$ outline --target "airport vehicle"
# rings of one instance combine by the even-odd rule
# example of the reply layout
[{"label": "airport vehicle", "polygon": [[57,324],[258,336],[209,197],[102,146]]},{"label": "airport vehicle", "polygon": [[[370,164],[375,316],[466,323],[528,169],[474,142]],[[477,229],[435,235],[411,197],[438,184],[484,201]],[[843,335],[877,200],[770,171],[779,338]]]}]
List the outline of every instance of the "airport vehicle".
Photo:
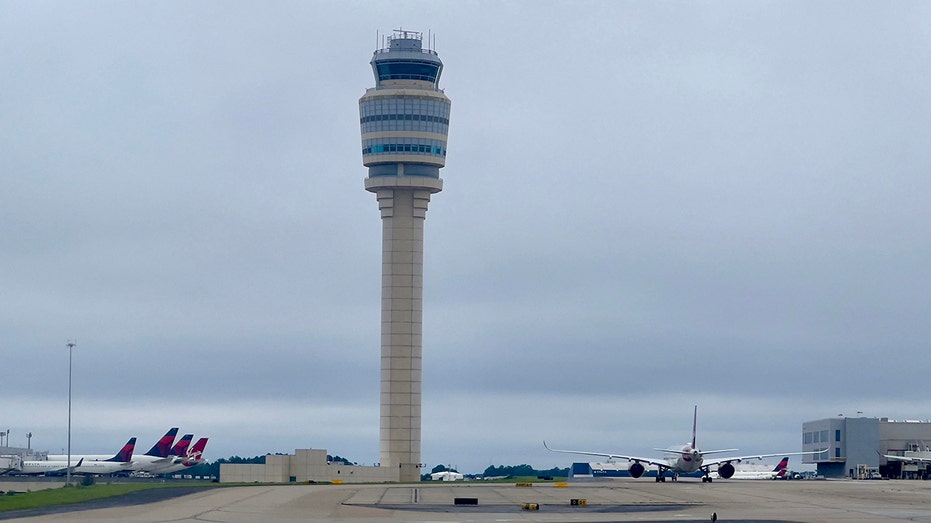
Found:
[{"label": "airport vehicle", "polygon": [[[177,427],[170,429],[149,451],[142,455],[136,455],[132,457],[131,466],[124,469],[133,471],[144,470],[144,467],[153,463],[170,461],[169,454],[173,443],[178,431]],[[106,460],[107,456],[92,455],[76,456],[78,457],[93,461]],[[65,456],[57,455],[48,455],[49,460],[61,460]],[[71,458],[75,459],[76,455]]]},{"label": "airport vehicle", "polygon": [[[785,479],[787,472],[789,457],[785,455],[780,462],[772,469],[755,470],[751,470],[736,468],[735,473],[728,479],[737,479],[735,480],[746,479],[754,480],[763,479]],[[714,475],[715,479],[722,479],[715,471]]]},{"label": "airport vehicle", "polygon": [[712,482],[711,467],[716,466],[717,475],[721,478],[728,479],[732,477],[736,470],[733,464],[752,459],[758,460],[768,457],[818,453],[825,451],[785,453],[787,452],[708,459],[704,458],[709,455],[735,451],[739,449],[725,449],[706,451],[699,450],[696,445],[697,419],[697,404],[694,408],[692,438],[691,443],[676,449],[671,448],[653,449],[667,454],[662,458],[649,458],[602,452],[550,449],[544,440],[544,445],[548,450],[556,452],[604,457],[611,459],[627,459],[630,463],[628,470],[632,478],[640,478],[646,470],[644,463],[658,467],[657,482],[665,482],[665,472],[670,471],[675,482],[679,474],[687,474],[702,471],[702,482]]},{"label": "airport vehicle", "polygon": [[153,463],[141,469],[146,472],[153,474],[166,474],[176,472],[191,467],[200,463],[202,459],[203,452],[207,442],[208,438],[200,438],[195,444],[189,447],[185,444],[186,449],[183,455],[176,455],[173,449],[170,461]]}]

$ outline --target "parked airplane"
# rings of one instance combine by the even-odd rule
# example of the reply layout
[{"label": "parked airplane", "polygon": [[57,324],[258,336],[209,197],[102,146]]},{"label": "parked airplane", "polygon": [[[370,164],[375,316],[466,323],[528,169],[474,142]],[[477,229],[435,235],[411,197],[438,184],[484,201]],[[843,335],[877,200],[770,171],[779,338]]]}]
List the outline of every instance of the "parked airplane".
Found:
[{"label": "parked airplane", "polygon": [[72,475],[76,473],[77,468],[81,466],[83,459],[80,459],[69,467],[68,461],[52,460],[26,460],[22,461],[21,468],[14,474],[29,475],[66,475],[70,467]]},{"label": "parked airplane", "polygon": [[[136,455],[132,457],[131,466],[123,469],[135,471],[144,470],[144,467],[156,462],[170,462],[169,453],[178,430],[177,426],[169,430],[149,451],[142,455]],[[106,460],[108,456],[91,455],[79,456],[80,457],[90,461]],[[64,459],[64,456],[58,455],[49,455],[49,459],[59,460]],[[74,455],[71,459],[75,459]]]},{"label": "parked airplane", "polygon": [[[113,456],[71,456],[71,463],[78,463],[71,467],[71,474],[97,475],[110,474],[130,469],[132,465],[132,456],[136,440],[135,436],[128,440],[117,454]],[[67,473],[68,455],[49,455],[46,460],[35,460],[23,461],[22,474],[38,474],[55,475]]]},{"label": "parked airplane", "polygon": [[734,463],[752,459],[758,460],[766,457],[818,453],[825,450],[811,452],[779,453],[729,457],[706,460],[705,456],[735,451],[739,449],[726,449],[707,451],[700,451],[696,445],[697,419],[697,404],[694,408],[692,438],[691,442],[678,449],[653,449],[665,453],[666,457],[656,459],[599,452],[551,449],[543,442],[546,449],[556,452],[605,457],[612,459],[627,459],[630,463],[628,470],[632,478],[638,478],[642,476],[645,470],[644,463],[656,466],[658,470],[656,482],[665,482],[665,471],[673,472],[673,480],[676,480],[679,474],[686,474],[703,471],[702,482],[712,482],[711,471],[711,466],[717,466],[717,473],[721,478],[728,479],[734,475],[735,471]]},{"label": "parked airplane", "polygon": [[133,459],[132,471],[144,471],[147,467],[157,463],[165,463],[170,462],[171,458],[169,456],[171,447],[179,429],[175,427],[169,430],[149,451],[144,454]]},{"label": "parked airplane", "polygon": [[[773,469],[755,470],[741,469],[737,468],[730,479],[750,479],[754,480],[761,479],[782,479],[786,477],[789,457],[785,456]],[[721,476],[716,471],[714,475],[716,479],[721,479]],[[758,465],[751,465],[759,467]]]},{"label": "parked airplane", "polygon": [[174,449],[169,461],[154,463],[144,467],[142,470],[153,474],[166,474],[176,472],[193,466],[201,462],[204,449],[206,445],[208,438],[200,438],[194,445],[187,448],[183,455],[176,455]]}]

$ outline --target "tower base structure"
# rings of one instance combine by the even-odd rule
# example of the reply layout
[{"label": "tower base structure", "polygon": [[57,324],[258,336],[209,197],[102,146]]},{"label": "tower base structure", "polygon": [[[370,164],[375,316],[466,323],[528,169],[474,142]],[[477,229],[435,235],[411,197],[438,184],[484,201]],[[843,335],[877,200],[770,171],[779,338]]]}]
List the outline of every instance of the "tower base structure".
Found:
[{"label": "tower base structure", "polygon": [[383,225],[381,350],[380,444],[381,466],[398,470],[400,482],[420,481],[421,471],[422,335],[423,243],[424,221],[431,194],[442,190],[442,180],[422,177],[378,177],[365,179],[365,188],[376,194]]}]

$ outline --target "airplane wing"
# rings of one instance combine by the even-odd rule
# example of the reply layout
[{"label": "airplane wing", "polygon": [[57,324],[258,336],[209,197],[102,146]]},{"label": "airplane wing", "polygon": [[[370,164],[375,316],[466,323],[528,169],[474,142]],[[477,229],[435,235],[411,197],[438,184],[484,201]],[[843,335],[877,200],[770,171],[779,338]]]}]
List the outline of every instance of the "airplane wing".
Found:
[{"label": "airplane wing", "polygon": [[898,461],[905,462],[911,462],[924,463],[931,462],[931,458],[926,457],[912,456],[908,457],[904,456],[888,455],[881,455],[888,460]]},{"label": "airplane wing", "polygon": [[82,465],[84,459],[83,457],[78,460],[78,462],[70,467],[66,466],[56,470],[50,472],[56,474],[65,474],[70,470],[73,474],[76,469]]},{"label": "airplane wing", "polygon": [[817,454],[823,453],[826,449],[822,449],[817,451],[800,452],[788,453],[784,452],[780,453],[762,454],[743,456],[728,457],[705,460],[702,465],[703,468],[726,463],[739,462],[749,460],[760,460],[769,457],[781,456],[786,457],[792,455]]},{"label": "airplane wing", "polygon": [[[658,460],[654,458],[649,458],[607,453],[584,451],[554,449],[549,447],[544,440],[543,444],[546,449],[555,452],[603,457],[610,459],[625,459],[629,461],[633,461],[645,463],[659,467],[661,469],[668,469],[670,465],[668,461],[662,460]],[[680,453],[682,451],[674,451]]]}]

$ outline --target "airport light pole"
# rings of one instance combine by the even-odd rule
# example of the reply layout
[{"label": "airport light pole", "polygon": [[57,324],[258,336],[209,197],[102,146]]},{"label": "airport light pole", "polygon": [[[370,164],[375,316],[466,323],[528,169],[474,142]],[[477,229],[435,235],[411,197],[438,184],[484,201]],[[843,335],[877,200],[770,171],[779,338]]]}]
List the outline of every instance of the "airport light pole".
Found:
[{"label": "airport light pole", "polygon": [[72,401],[72,359],[73,349],[76,344],[74,341],[70,341],[66,344],[69,349],[69,360],[68,383],[68,423],[67,448],[66,486],[70,486],[71,480],[71,423]]}]

